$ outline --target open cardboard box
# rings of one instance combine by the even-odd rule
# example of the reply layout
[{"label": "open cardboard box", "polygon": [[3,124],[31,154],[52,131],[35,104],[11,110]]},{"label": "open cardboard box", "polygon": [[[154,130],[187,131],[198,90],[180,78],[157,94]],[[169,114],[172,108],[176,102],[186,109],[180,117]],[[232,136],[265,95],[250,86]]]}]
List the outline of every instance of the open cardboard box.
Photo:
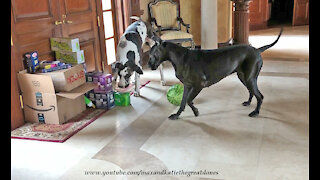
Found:
[{"label": "open cardboard box", "polygon": [[82,64],[78,64],[68,69],[64,69],[56,71],[45,73],[39,73],[39,75],[48,76],[50,76],[52,79],[54,87],[57,92],[64,91],[69,91],[85,83],[86,81],[84,67]]},{"label": "open cardboard box", "polygon": [[[83,83],[70,91],[64,91],[56,92],[52,77],[47,75],[41,74],[30,74],[23,71],[18,73],[18,80],[20,88],[22,92],[24,108],[25,121],[30,122],[43,122],[49,124],[62,124],[66,122],[72,118],[86,109],[86,106],[84,100],[84,93],[85,93],[93,89],[96,85],[92,83]],[[65,73],[67,71],[61,71],[61,73]]]}]

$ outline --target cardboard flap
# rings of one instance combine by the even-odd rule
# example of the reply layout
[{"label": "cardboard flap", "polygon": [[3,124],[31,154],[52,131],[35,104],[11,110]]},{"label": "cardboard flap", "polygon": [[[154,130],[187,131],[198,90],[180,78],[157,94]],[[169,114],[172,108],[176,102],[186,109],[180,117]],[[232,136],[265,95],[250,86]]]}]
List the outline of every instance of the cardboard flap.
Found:
[{"label": "cardboard flap", "polygon": [[73,68],[59,70],[51,72],[45,73],[41,73],[41,75],[46,76],[48,76],[52,78],[52,81],[54,85],[56,93],[57,92],[63,92],[70,91],[75,88],[85,83],[86,82],[85,73],[84,69],[82,64],[79,64],[72,67]]},{"label": "cardboard flap", "polygon": [[34,92],[51,93],[55,93],[55,91],[53,83],[51,77],[47,76],[40,75],[36,74],[31,74],[24,72],[26,71],[22,71],[18,73],[18,81],[22,92]]},{"label": "cardboard flap", "polygon": [[93,89],[97,86],[96,84],[92,83],[86,83],[70,91],[66,92],[62,92],[56,93],[56,95],[67,98],[71,99],[75,99],[80,96]]}]

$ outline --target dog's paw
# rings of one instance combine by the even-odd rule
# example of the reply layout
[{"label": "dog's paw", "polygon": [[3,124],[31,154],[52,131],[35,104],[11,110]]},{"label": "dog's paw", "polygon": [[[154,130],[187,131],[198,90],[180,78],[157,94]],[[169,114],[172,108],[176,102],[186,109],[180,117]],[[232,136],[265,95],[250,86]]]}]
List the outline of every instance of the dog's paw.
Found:
[{"label": "dog's paw", "polygon": [[140,97],[140,93],[138,92],[134,92],[134,96],[136,97]]},{"label": "dog's paw", "polygon": [[250,117],[257,117],[259,115],[259,111],[254,111],[250,113],[249,116]]},{"label": "dog's paw", "polygon": [[244,106],[249,106],[251,103],[248,101],[246,101],[241,104]]},{"label": "dog's paw", "polygon": [[178,114],[173,114],[168,117],[170,120],[177,120],[179,116]]},{"label": "dog's paw", "polygon": [[194,114],[196,117],[199,116],[199,112],[197,108],[193,108],[195,109],[192,109]]}]

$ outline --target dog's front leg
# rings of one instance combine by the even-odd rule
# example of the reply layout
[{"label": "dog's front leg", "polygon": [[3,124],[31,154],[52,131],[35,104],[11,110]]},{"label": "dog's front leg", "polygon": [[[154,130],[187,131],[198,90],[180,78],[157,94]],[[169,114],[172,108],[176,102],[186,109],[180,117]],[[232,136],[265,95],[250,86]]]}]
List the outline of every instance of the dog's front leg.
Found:
[{"label": "dog's front leg", "polygon": [[118,76],[118,72],[114,73],[113,76],[112,85],[113,89],[117,87],[116,86]]},{"label": "dog's front leg", "polygon": [[182,111],[184,111],[187,101],[190,95],[190,93],[191,95],[193,91],[193,87],[189,87],[184,85],[184,90],[183,97],[181,102],[180,107],[177,113],[175,114],[170,115],[168,118],[172,120],[174,120],[178,119],[178,118],[180,115]]},{"label": "dog's front leg", "polygon": [[163,72],[163,66],[161,63],[159,66],[161,81],[161,85],[164,86],[165,86],[165,82]]},{"label": "dog's front leg", "polygon": [[139,97],[140,95],[140,76],[136,71],[135,73],[135,86],[134,95],[135,97]]}]

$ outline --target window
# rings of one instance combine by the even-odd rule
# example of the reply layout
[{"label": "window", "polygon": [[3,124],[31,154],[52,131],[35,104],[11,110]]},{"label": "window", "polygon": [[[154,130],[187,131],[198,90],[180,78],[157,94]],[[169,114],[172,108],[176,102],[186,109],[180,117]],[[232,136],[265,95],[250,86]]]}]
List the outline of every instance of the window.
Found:
[{"label": "window", "polygon": [[112,6],[112,0],[102,0],[102,6],[103,20],[104,30],[106,49],[107,61],[108,65],[109,65],[116,61],[115,48],[115,37],[113,17]]}]

